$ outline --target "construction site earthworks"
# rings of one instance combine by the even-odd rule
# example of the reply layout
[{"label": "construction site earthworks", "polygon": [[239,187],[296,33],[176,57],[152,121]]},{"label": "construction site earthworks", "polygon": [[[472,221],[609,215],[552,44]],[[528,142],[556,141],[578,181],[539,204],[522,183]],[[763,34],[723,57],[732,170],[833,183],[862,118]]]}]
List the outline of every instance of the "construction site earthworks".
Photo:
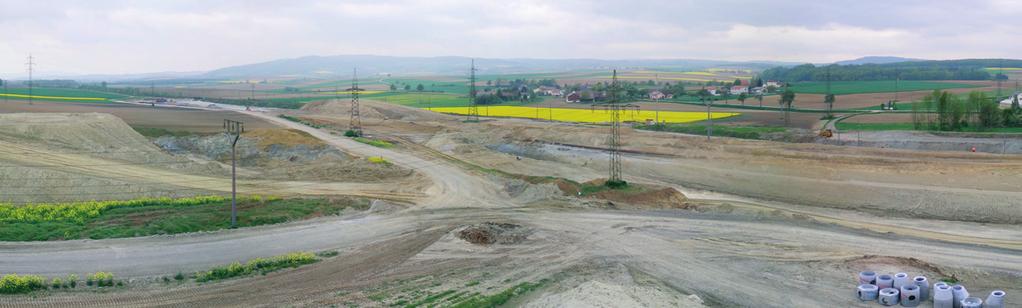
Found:
[{"label": "construction site earthworks", "polygon": [[[1008,294],[1022,294],[1022,155],[931,151],[712,137],[620,127],[617,142],[608,142],[612,127],[601,123],[572,123],[530,119],[484,117],[479,120],[364,98],[357,108],[361,135],[352,134],[352,99],[323,99],[296,109],[249,109],[163,104],[11,101],[0,108],[0,268],[8,294],[0,294],[0,307],[221,306],[440,306],[485,307],[504,305],[535,307],[868,307],[854,295],[859,271],[904,272],[967,286],[976,293],[1002,290]],[[223,131],[224,118],[245,124],[236,145]],[[231,221],[232,176],[236,177],[236,222]],[[611,149],[620,157],[619,174],[613,172]]]}]

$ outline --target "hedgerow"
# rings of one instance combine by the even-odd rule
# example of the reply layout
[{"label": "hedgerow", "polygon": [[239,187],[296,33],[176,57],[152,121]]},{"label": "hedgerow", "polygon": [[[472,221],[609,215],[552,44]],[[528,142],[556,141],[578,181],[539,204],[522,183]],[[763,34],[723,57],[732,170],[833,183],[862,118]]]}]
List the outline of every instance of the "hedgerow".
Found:
[{"label": "hedgerow", "polygon": [[[53,222],[72,222],[81,224],[92,218],[98,217],[104,211],[115,208],[126,207],[136,207],[160,205],[183,206],[190,206],[226,202],[230,198],[219,196],[198,196],[183,198],[143,198],[130,200],[98,201],[63,203],[45,203],[20,206],[0,203],[0,222],[25,222],[30,223]],[[262,201],[263,197],[255,196],[253,197],[243,197],[242,199]]]},{"label": "hedgerow", "polygon": [[259,272],[263,274],[282,269],[296,267],[307,264],[315,263],[320,260],[313,253],[305,252],[297,252],[268,258],[257,258],[250,260],[244,264],[237,262],[224,266],[215,267],[208,271],[196,273],[196,282],[202,282],[213,281],[248,275]]}]

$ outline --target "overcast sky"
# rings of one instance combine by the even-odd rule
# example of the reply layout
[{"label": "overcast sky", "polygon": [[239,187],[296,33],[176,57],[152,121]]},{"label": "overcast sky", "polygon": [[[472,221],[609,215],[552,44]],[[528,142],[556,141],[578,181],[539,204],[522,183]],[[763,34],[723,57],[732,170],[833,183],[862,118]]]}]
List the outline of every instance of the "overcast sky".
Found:
[{"label": "overcast sky", "polygon": [[220,67],[311,55],[366,54],[404,56],[443,56],[618,59],[661,58],[826,62],[872,55],[886,55],[933,59],[992,57],[1022,58],[1022,0],[926,1],[903,0],[693,1],[679,0],[557,1],[477,0],[269,1],[208,0],[140,1],[95,0],[84,1],[0,0],[0,75],[24,74],[27,54],[36,56],[39,70],[50,73],[95,74],[212,70]]}]

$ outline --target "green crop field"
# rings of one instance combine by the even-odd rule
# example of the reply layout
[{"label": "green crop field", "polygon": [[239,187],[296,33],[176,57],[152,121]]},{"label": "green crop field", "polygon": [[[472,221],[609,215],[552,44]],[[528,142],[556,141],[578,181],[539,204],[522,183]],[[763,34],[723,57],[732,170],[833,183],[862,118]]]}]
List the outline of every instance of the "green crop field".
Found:
[{"label": "green crop field", "polygon": [[[911,130],[915,130],[913,123],[900,123],[896,122],[892,123],[855,123],[837,122],[837,129],[843,131],[879,131],[902,130],[910,131]],[[977,132],[1000,133],[1022,133],[1022,127],[998,127],[980,131],[973,128],[968,128],[961,131],[965,132]]]},{"label": "green crop field", "polygon": [[[122,94],[98,91],[90,90],[67,88],[34,88],[31,95],[34,100],[76,102],[89,102],[106,101],[113,99],[124,98],[128,96]],[[0,91],[0,97],[7,97],[11,99],[28,99],[29,92],[29,88],[9,88],[6,92]]]},{"label": "green crop field", "polygon": [[[0,241],[33,241],[117,238],[165,234],[174,234],[225,229],[230,227],[230,198],[213,196],[174,199],[166,198],[60,204],[39,204],[20,206],[0,204]],[[280,223],[337,214],[349,207],[360,210],[368,209],[368,202],[361,199],[292,199],[241,197],[238,203],[238,227],[245,227]]]},{"label": "green crop field", "polygon": [[391,92],[364,96],[368,99],[403,105],[417,108],[440,107],[453,107],[468,106],[469,102],[468,98],[460,95],[444,93],[431,93],[427,92],[419,93],[403,93]]},{"label": "green crop field", "polygon": [[459,94],[467,94],[469,90],[468,80],[450,80],[442,81],[423,79],[392,78],[384,80],[387,84],[395,84],[399,90],[403,90],[405,84],[410,85],[412,90],[416,89],[417,85],[422,84],[424,88],[424,91],[452,93]]},{"label": "green crop field", "polygon": [[[879,93],[903,91],[938,90],[958,88],[970,88],[981,87],[976,85],[947,82],[921,81],[901,81],[897,82],[893,81],[848,81],[832,82],[831,85],[832,92],[837,95],[871,93]],[[800,82],[791,84],[791,89],[797,93],[820,94],[825,94],[827,90],[826,86],[826,82]]]},{"label": "green crop field", "polygon": [[[448,93],[416,92],[390,92],[363,96],[368,99],[403,105],[411,107],[420,108],[449,107],[464,107],[469,106],[469,100],[466,96]],[[516,101],[510,101],[497,105],[512,106],[530,105],[530,102],[523,103]]]}]

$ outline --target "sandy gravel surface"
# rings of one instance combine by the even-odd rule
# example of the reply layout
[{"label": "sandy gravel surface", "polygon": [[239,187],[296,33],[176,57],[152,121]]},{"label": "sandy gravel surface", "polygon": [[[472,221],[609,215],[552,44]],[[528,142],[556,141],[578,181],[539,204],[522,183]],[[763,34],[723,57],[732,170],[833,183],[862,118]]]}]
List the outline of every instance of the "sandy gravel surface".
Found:
[{"label": "sandy gravel surface", "polygon": [[[406,141],[396,149],[376,148],[265,114],[248,114],[280,125],[305,131],[355,156],[378,156],[421,173],[425,180],[405,191],[415,191],[404,208],[296,223],[189,235],[111,240],[0,244],[0,268],[43,274],[110,270],[137,281],[128,290],[105,293],[58,292],[37,298],[24,296],[0,297],[0,306],[230,306],[341,305],[382,306],[396,302],[396,298],[371,299],[370,290],[394,290],[393,284],[434,292],[451,287],[491,294],[518,283],[550,279],[549,285],[516,301],[514,305],[552,306],[593,304],[592,299],[604,299],[617,306],[655,306],[796,307],[868,307],[852,297],[854,273],[866,269],[957,278],[977,293],[999,288],[1014,294],[1022,293],[1022,243],[1019,226],[1017,177],[1022,166],[1018,157],[980,156],[754,142],[725,139],[705,144],[699,137],[627,131],[626,175],[629,181],[671,185],[690,195],[689,210],[624,210],[546,191],[522,194],[512,180],[489,174],[472,165],[542,176],[558,173],[570,178],[600,177],[607,166],[599,151],[584,147],[536,145],[538,141],[568,143],[597,148],[605,144],[605,128],[508,120],[464,123],[448,118],[419,120],[415,125],[434,127],[430,132],[403,131],[410,123],[383,119],[373,133]],[[153,277],[288,251],[338,249],[341,255],[300,269],[214,284],[165,286],[144,282]],[[517,243],[486,246],[470,244],[453,235],[460,227],[486,221],[514,223],[530,229],[528,238]],[[947,178],[944,173],[968,175]],[[368,188],[351,187],[351,193]]]}]

